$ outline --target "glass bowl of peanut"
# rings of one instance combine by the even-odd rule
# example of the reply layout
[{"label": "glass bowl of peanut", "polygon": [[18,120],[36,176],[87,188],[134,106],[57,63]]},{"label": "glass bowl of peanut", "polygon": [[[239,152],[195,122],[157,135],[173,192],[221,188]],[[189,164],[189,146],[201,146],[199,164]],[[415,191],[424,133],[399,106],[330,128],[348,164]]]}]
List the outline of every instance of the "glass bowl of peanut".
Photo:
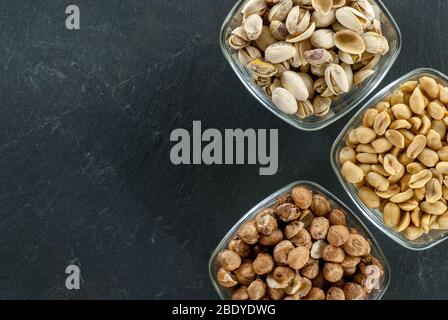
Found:
[{"label": "glass bowl of peanut", "polygon": [[393,240],[406,248],[413,250],[426,250],[446,240],[448,235],[448,143],[447,136],[448,114],[448,77],[438,71],[427,68],[421,68],[413,71],[394,81],[370,99],[349,122],[334,143],[331,153],[332,166],[342,185],[357,206],[371,222]]},{"label": "glass bowl of peanut", "polygon": [[261,104],[278,117],[292,126],[305,131],[314,131],[319,130],[333,123],[358,106],[382,81],[396,60],[401,50],[402,38],[398,26],[390,13],[380,0],[360,0],[356,1],[332,0],[239,0],[230,12],[222,25],[220,36],[220,44],[223,54],[233,70],[246,88]]},{"label": "glass bowl of peanut", "polygon": [[317,184],[306,181],[298,181],[284,187],[262,201],[248,212],[231,229],[215,249],[209,261],[209,276],[216,291],[221,299],[244,300],[381,300],[389,285],[391,272],[388,261],[377,242],[359,218],[335,196]]}]

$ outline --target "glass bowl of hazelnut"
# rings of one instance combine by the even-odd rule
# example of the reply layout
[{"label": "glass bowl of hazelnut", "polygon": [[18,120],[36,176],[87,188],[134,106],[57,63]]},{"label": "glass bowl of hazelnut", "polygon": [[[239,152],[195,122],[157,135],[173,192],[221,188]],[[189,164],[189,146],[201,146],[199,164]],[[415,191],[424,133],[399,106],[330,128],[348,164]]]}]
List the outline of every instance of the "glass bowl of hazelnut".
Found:
[{"label": "glass bowl of hazelnut", "polygon": [[279,190],[262,201],[242,217],[230,230],[215,249],[209,261],[209,277],[220,299],[245,300],[380,300],[389,286],[391,270],[388,261],[376,240],[358,217],[334,195],[317,184],[307,181],[297,181]]}]

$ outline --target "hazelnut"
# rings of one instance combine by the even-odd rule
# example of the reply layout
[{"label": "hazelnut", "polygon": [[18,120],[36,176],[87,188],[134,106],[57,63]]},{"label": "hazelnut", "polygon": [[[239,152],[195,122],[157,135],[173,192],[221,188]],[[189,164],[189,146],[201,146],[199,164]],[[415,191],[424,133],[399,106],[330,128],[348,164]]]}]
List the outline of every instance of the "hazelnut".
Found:
[{"label": "hazelnut", "polygon": [[221,267],[218,271],[217,273],[217,277],[218,283],[222,286],[226,288],[231,288],[237,285],[238,283],[235,276],[232,273],[225,269]]},{"label": "hazelnut", "polygon": [[309,233],[306,229],[302,229],[296,236],[290,239],[293,244],[299,247],[299,246],[303,246],[307,248],[311,249],[312,243],[311,235]]},{"label": "hazelnut", "polygon": [[322,273],[323,275],[326,280],[333,283],[338,281],[341,280],[344,274],[344,271],[341,265],[336,263],[325,263],[324,268],[323,266]]},{"label": "hazelnut", "polygon": [[362,286],[363,287],[366,292],[366,284],[367,276],[363,274],[360,271],[353,276],[353,281],[358,284]]},{"label": "hazelnut", "polygon": [[357,257],[365,256],[369,255],[371,251],[371,247],[369,242],[362,236],[358,234],[351,234],[350,233],[349,238],[345,244],[343,246],[344,249],[347,254]]},{"label": "hazelnut", "polygon": [[327,241],[332,245],[336,247],[342,246],[348,239],[349,237],[349,232],[348,228],[342,225],[333,225],[335,226],[331,226],[328,232],[327,237]]},{"label": "hazelnut", "polygon": [[312,258],[309,259],[309,260],[301,270],[301,274],[309,279],[314,279],[319,273],[319,262],[316,260]]},{"label": "hazelnut", "polygon": [[264,246],[274,246],[283,240],[283,232],[279,229],[277,229],[270,234],[271,235],[261,235],[260,240],[259,238],[259,243]]},{"label": "hazelnut", "polygon": [[345,294],[346,300],[361,300],[365,298],[366,297],[366,293],[361,285],[351,282],[349,282],[344,285],[344,289],[343,289]]},{"label": "hazelnut", "polygon": [[359,257],[349,256],[351,255],[346,254],[344,260],[341,264],[341,266],[345,268],[345,267],[350,268],[356,267],[361,261],[361,258]]},{"label": "hazelnut", "polygon": [[318,240],[325,240],[330,226],[329,220],[323,217],[316,217],[311,223],[310,230],[310,234],[313,239]]},{"label": "hazelnut", "polygon": [[300,221],[307,227],[309,227],[311,223],[315,217],[311,210],[307,209],[303,210],[300,216]]},{"label": "hazelnut", "polygon": [[297,294],[301,297],[299,298],[305,297],[309,292],[313,286],[311,280],[305,277],[303,277],[302,280],[302,284],[300,288],[296,293]]},{"label": "hazelnut", "polygon": [[247,292],[247,286],[242,286],[236,290],[232,295],[231,299],[234,300],[239,300],[243,301],[245,300],[249,300],[249,296]]},{"label": "hazelnut", "polygon": [[250,249],[251,249],[249,245],[241,239],[234,239],[232,240],[231,240],[228,246],[229,249],[232,250],[237,253],[240,257],[245,258],[247,258],[248,257],[250,253]]},{"label": "hazelnut", "polygon": [[312,198],[313,192],[308,189],[304,187],[297,187],[293,189],[291,193],[291,197],[296,205],[301,209],[306,209],[310,207],[312,203]]},{"label": "hazelnut", "polygon": [[219,265],[229,271],[233,271],[239,268],[241,264],[241,257],[235,252],[231,250],[225,250],[218,255],[218,259]]},{"label": "hazelnut", "polygon": [[275,212],[271,209],[268,209],[261,211],[257,216],[255,220],[258,232],[262,234],[263,235],[271,235],[278,227],[277,221],[273,213],[275,214]]},{"label": "hazelnut", "polygon": [[270,273],[266,278],[266,282],[268,287],[274,289],[283,289],[287,288],[289,284],[288,282],[282,283],[281,283],[274,279],[274,277],[273,273]]},{"label": "hazelnut", "polygon": [[342,289],[344,287],[345,283],[345,281],[343,277],[341,280],[340,278],[340,280],[333,283],[332,284],[333,287],[337,287]]},{"label": "hazelnut", "polygon": [[288,286],[285,290],[286,294],[290,295],[295,294],[299,291],[303,283],[303,278],[297,273],[293,279],[290,282]]},{"label": "hazelnut", "polygon": [[284,289],[276,289],[268,287],[267,286],[268,295],[271,299],[276,301],[281,300],[285,297],[286,294]]},{"label": "hazelnut", "polygon": [[321,195],[314,195],[312,200],[311,209],[316,216],[321,217],[326,215],[331,211],[331,207],[329,202],[327,198],[325,196]]},{"label": "hazelnut", "polygon": [[296,301],[301,300],[301,299],[300,295],[296,293],[297,294],[291,295],[286,296],[283,300],[286,301]]},{"label": "hazelnut", "polygon": [[252,248],[251,257],[253,260],[259,255],[257,254],[264,253],[268,253],[269,249],[261,245],[256,245]]},{"label": "hazelnut", "polygon": [[260,253],[254,261],[252,267],[256,274],[260,275],[264,275],[269,273],[274,269],[275,265],[275,263],[273,259],[269,254],[265,253]]},{"label": "hazelnut", "polygon": [[308,261],[310,256],[310,250],[305,247],[297,247],[290,251],[288,255],[288,265],[292,268],[298,270],[302,268]]},{"label": "hazelnut", "polygon": [[290,223],[285,227],[284,235],[285,234],[286,239],[290,239],[294,237],[303,229],[304,229],[304,223],[300,221],[294,221]]},{"label": "hazelnut", "polygon": [[332,287],[327,291],[326,300],[345,300],[345,296],[344,291],[340,288],[336,287]]},{"label": "hazelnut", "polygon": [[285,203],[292,203],[293,201],[290,194],[287,193],[282,195],[277,198],[277,206],[281,205]]},{"label": "hazelnut", "polygon": [[356,274],[357,270],[357,267],[355,266],[353,267],[343,267],[344,272],[344,276],[346,277],[350,277]]},{"label": "hazelnut", "polygon": [[331,225],[341,225],[346,226],[346,223],[345,214],[342,210],[338,209],[333,209],[328,216],[329,221]]},{"label": "hazelnut", "polygon": [[279,217],[279,219],[285,222],[289,222],[295,220],[297,220],[300,216],[300,212],[298,208],[293,204],[289,203],[285,203],[277,207],[277,214]]},{"label": "hazelnut", "polygon": [[276,245],[273,251],[273,255],[275,262],[279,265],[287,265],[287,261],[288,255],[291,250],[295,248],[295,247],[291,241],[287,240],[283,240]]},{"label": "hazelnut", "polygon": [[247,289],[247,292],[249,296],[250,300],[260,300],[265,296],[266,290],[266,284],[261,280],[257,279],[250,284]]},{"label": "hazelnut", "polygon": [[314,242],[311,248],[311,250],[310,254],[312,258],[317,259],[321,259],[323,255],[323,251],[328,244],[325,241],[321,240],[317,240],[319,241]]},{"label": "hazelnut", "polygon": [[367,257],[362,258],[361,262],[359,266],[361,272],[368,276],[369,274],[366,270],[366,269],[369,265],[373,265],[379,268],[380,270],[380,275],[383,276],[384,274],[384,268],[380,261],[376,258],[370,255],[366,256]]},{"label": "hazelnut", "polygon": [[325,294],[323,290],[319,288],[315,287],[313,287],[308,294],[304,299],[305,300],[325,300]]},{"label": "hazelnut", "polygon": [[327,282],[322,272],[319,272],[319,273],[315,278],[311,280],[312,284],[313,287],[317,287],[323,289],[327,286]]},{"label": "hazelnut", "polygon": [[272,276],[275,281],[281,285],[289,285],[289,283],[293,280],[295,276],[295,272],[291,268],[285,267],[276,267],[272,274]]},{"label": "hazelnut", "polygon": [[340,247],[336,247],[331,245],[327,245],[323,250],[322,255],[323,259],[327,262],[341,263],[343,262],[345,257],[345,253],[343,249]]},{"label": "hazelnut", "polygon": [[258,242],[259,236],[255,221],[253,220],[248,220],[240,229],[238,235],[240,238],[248,244],[252,245]]},{"label": "hazelnut", "polygon": [[234,273],[238,282],[244,285],[248,285],[253,281],[256,279],[257,275],[254,270],[252,261],[248,260],[245,260],[238,269],[234,271]]}]

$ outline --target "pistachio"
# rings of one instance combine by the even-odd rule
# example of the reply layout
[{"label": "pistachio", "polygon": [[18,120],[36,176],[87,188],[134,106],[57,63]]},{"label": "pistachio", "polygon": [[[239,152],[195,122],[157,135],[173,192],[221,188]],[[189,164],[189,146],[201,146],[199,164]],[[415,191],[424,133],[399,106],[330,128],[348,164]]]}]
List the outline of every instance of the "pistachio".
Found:
[{"label": "pistachio", "polygon": [[285,42],[278,42],[269,46],[265,51],[265,58],[268,62],[275,63],[280,63],[288,60],[292,58],[293,58],[296,53],[296,49],[292,44]]},{"label": "pistachio", "polygon": [[251,40],[255,40],[259,38],[262,32],[263,22],[262,18],[258,15],[256,14],[252,14],[245,21],[243,26],[246,33],[248,39]]},{"label": "pistachio", "polygon": [[271,45],[277,42],[277,41],[272,34],[269,26],[263,25],[261,34],[258,39],[254,41],[255,45],[262,51],[264,51]]},{"label": "pistachio", "polygon": [[240,49],[238,53],[239,61],[245,66],[247,66],[250,62],[254,60],[261,59],[262,57],[261,52],[256,48],[252,46],[247,46],[247,47]]},{"label": "pistachio", "polygon": [[329,49],[333,48],[335,45],[335,33],[333,30],[327,29],[318,29],[320,30],[316,30],[310,38],[311,43],[314,47],[318,48]]},{"label": "pistachio", "polygon": [[272,35],[276,40],[281,41],[285,41],[287,36],[289,35],[289,33],[286,27],[285,23],[282,22],[277,20],[273,20],[275,21],[272,21],[269,28]]},{"label": "pistachio", "polygon": [[249,0],[243,7],[241,11],[241,13],[243,13],[244,18],[246,18],[253,14],[262,15],[266,12],[267,6],[267,4],[265,0]]},{"label": "pistachio", "polygon": [[312,7],[313,7],[315,11],[323,15],[327,15],[331,10],[333,6],[333,0],[311,0]]},{"label": "pistachio", "polygon": [[314,99],[313,104],[313,106],[315,115],[319,117],[323,117],[329,113],[332,101],[330,98],[326,98],[319,96],[318,96]]},{"label": "pistachio", "polygon": [[310,24],[311,16],[309,11],[303,9],[298,6],[294,6],[291,10],[288,15],[286,21],[286,27],[289,33],[289,34],[294,35],[300,34],[306,31]]},{"label": "pistachio", "polygon": [[304,56],[307,62],[311,64],[311,65],[320,66],[330,63],[333,59],[333,57],[331,53],[327,50],[323,49],[313,49],[315,50],[310,50],[305,52]]},{"label": "pistachio", "polygon": [[247,68],[251,74],[257,77],[262,78],[270,78],[276,74],[277,70],[275,66],[271,64],[258,59],[251,61],[247,66]]},{"label": "pistachio", "polygon": [[281,79],[283,87],[291,93],[292,93],[296,100],[301,101],[305,101],[307,100],[309,96],[309,92],[306,85],[301,76],[299,76],[296,72],[290,71],[286,71],[282,73]]},{"label": "pistachio", "polygon": [[328,88],[337,95],[348,92],[349,88],[349,85],[347,77],[342,67],[338,65],[332,63],[327,66],[325,70],[325,78]]},{"label": "pistachio", "polygon": [[296,114],[297,116],[298,117],[302,119],[306,118],[314,114],[314,109],[312,103],[308,100],[304,101],[298,101],[298,110]]},{"label": "pistachio", "polygon": [[306,30],[302,33],[295,35],[289,35],[286,40],[288,42],[294,43],[298,42],[303,41],[311,37],[314,32],[316,27],[314,22],[312,22]]},{"label": "pistachio", "polygon": [[238,50],[250,45],[250,41],[243,27],[238,27],[232,31],[231,35],[229,38],[229,45],[234,49]]},{"label": "pistachio", "polygon": [[291,93],[287,90],[283,88],[279,87],[274,90],[272,94],[272,100],[275,105],[279,108],[279,110],[287,114],[294,114],[297,112],[298,108],[297,102],[293,94]]},{"label": "pistachio", "polygon": [[314,11],[311,17],[311,21],[315,23],[317,28],[325,28],[332,25],[336,18],[335,17],[335,11],[336,10],[332,9],[327,13],[329,14],[323,14],[317,11]]},{"label": "pistachio", "polygon": [[284,22],[293,6],[293,1],[291,0],[280,0],[277,4],[270,9],[268,16],[268,20],[271,22],[275,20],[282,21]]},{"label": "pistachio", "polygon": [[389,50],[389,45],[387,39],[383,36],[375,32],[367,32],[362,34],[362,37],[365,43],[365,47],[367,52],[374,54],[386,55]]}]

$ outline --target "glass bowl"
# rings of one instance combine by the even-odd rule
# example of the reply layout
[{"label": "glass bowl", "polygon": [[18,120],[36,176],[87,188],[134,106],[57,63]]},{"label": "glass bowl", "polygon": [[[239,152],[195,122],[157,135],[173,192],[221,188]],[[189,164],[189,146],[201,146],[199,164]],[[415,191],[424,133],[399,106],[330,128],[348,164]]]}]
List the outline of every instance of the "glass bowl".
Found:
[{"label": "glass bowl", "polygon": [[216,291],[221,299],[230,299],[231,295],[231,291],[220,286],[217,281],[216,275],[219,268],[218,261],[218,254],[222,251],[226,249],[229,243],[237,234],[241,226],[247,221],[254,218],[259,211],[265,208],[268,208],[275,204],[278,197],[283,194],[288,193],[295,187],[300,186],[304,186],[316,193],[326,196],[329,200],[333,208],[341,208],[346,214],[347,226],[356,228],[370,243],[372,250],[372,255],[380,261],[384,268],[384,276],[381,281],[379,290],[373,291],[368,297],[369,300],[380,300],[389,287],[391,273],[389,263],[380,246],[364,224],[350,209],[331,193],[319,185],[315,183],[307,181],[299,181],[290,184],[272,194],[258,204],[243,216],[231,229],[224,237],[213,252],[209,261],[209,277]]},{"label": "glass bowl", "polygon": [[223,54],[233,70],[246,88],[261,104],[278,117],[289,124],[301,130],[308,131],[314,131],[322,129],[336,121],[355,108],[366,98],[367,98],[385,77],[396,60],[401,50],[402,38],[398,25],[388,10],[380,0],[369,0],[379,14],[379,18],[382,24],[383,34],[389,40],[390,51],[386,55],[382,57],[376,68],[376,73],[364,82],[361,86],[355,87],[348,93],[338,98],[333,103],[329,114],[324,117],[319,117],[313,116],[305,119],[301,119],[293,115],[288,115],[281,112],[278,109],[272,102],[271,98],[254,82],[251,76],[244,66],[239,61],[237,51],[231,48],[228,44],[228,39],[233,29],[241,25],[242,17],[240,13],[242,8],[248,0],[239,0],[227,16],[222,26],[220,36],[220,44]]},{"label": "glass bowl", "polygon": [[356,187],[345,181],[340,172],[342,166],[339,160],[339,154],[342,148],[345,147],[345,142],[349,132],[354,128],[361,124],[363,115],[365,111],[373,106],[395,90],[399,88],[400,84],[407,81],[416,80],[421,77],[426,76],[432,77],[439,83],[448,87],[448,77],[436,70],[428,68],[421,68],[412,71],[393,82],[379,92],[366,103],[353,117],[340,134],[334,143],[331,152],[331,161],[333,169],[343,187],[357,206],[371,222],[385,234],[398,243],[408,249],[419,251],[428,249],[440,243],[448,238],[448,231],[438,230],[434,230],[414,241],[407,240],[403,235],[384,225],[381,211],[370,209],[359,199]]}]

